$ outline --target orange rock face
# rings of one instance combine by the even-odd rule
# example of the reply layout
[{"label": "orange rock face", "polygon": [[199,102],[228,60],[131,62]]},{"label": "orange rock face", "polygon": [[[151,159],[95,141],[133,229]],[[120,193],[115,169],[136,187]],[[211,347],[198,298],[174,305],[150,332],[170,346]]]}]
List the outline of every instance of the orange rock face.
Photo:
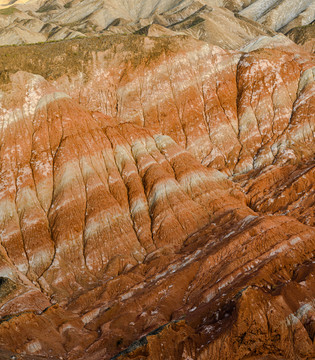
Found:
[{"label": "orange rock face", "polygon": [[[132,48],[125,37],[114,37],[116,43],[94,46],[91,39],[68,42],[69,51],[58,55],[58,43],[46,45],[57,56],[52,60],[56,67],[71,60],[74,53],[82,53],[82,67],[63,75],[53,71],[49,76],[35,54],[41,49],[29,47],[33,61],[20,62],[21,72],[9,67],[0,91],[0,238],[0,357],[19,356],[23,359],[201,359],[311,359],[315,357],[314,340],[314,303],[315,295],[314,272],[315,233],[314,224],[314,88],[314,59],[297,46],[291,51],[276,46],[245,52],[229,51],[186,37],[173,36],[169,38],[130,37],[136,46]],[[11,51],[1,48],[0,57]]]}]

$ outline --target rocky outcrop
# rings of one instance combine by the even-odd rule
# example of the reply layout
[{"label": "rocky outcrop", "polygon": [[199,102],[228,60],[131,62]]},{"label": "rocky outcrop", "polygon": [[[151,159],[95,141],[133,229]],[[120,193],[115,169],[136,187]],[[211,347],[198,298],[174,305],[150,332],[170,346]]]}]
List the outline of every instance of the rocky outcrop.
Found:
[{"label": "rocky outcrop", "polygon": [[[250,41],[262,35],[270,36],[274,35],[275,26],[266,22],[269,28],[253,20],[252,11],[253,6],[256,14],[256,1],[251,6],[249,1],[229,1],[217,0],[197,1],[193,0],[177,1],[142,0],[114,1],[109,0],[105,1],[60,1],[55,0],[39,1],[0,2],[0,23],[1,45],[8,44],[18,44],[51,41],[102,34],[149,34],[149,36],[169,36],[173,34],[186,34],[193,37],[227,49],[238,49]],[[296,13],[291,14],[291,8],[286,5],[285,11],[281,8],[280,12],[285,15],[285,19],[294,17],[307,5],[305,0],[303,6],[296,9]],[[303,14],[307,12],[295,26],[311,22],[312,12],[312,4]],[[240,15],[236,12],[242,9]]]},{"label": "rocky outcrop", "polygon": [[[25,92],[10,92],[8,96],[3,98],[3,105],[20,98],[26,102],[10,112],[3,107],[3,126],[2,181],[7,185],[3,190],[3,204],[5,208],[2,219],[4,244],[6,251],[17,268],[32,280],[48,286],[47,282],[52,285],[52,289],[46,288],[49,293],[56,292],[67,298],[82,287],[104,277],[104,271],[116,275],[125,268],[143,261],[146,254],[157,248],[168,246],[177,247],[192,233],[205,226],[216,211],[220,211],[221,203],[230,192],[236,196],[227,199],[227,206],[237,205],[244,196],[219,172],[205,168],[189,154],[184,152],[170,137],[153,133],[129,123],[119,124],[99,113],[91,114],[75,103],[64,93],[55,91],[43,78],[18,72],[12,79],[17,90],[23,84]],[[79,279],[75,272],[81,273]]]},{"label": "rocky outcrop", "polygon": [[0,338],[3,357],[10,356],[76,359],[144,358],[153,359],[232,359],[274,357],[290,359],[314,358],[314,125],[314,62],[312,56],[296,45],[291,48],[278,41],[266,46],[256,42],[256,50],[245,52],[229,51],[187,36],[155,37],[117,35],[24,47],[0,49],[1,79],[0,108],[0,234],[1,238],[0,287]]},{"label": "rocky outcrop", "polygon": [[97,0],[89,1],[42,0],[28,1],[21,0],[8,2],[0,0],[0,28],[1,40],[0,45],[11,44],[35,43],[46,41],[53,41],[101,34],[145,34],[149,36],[171,36],[175,34],[185,34],[218,46],[228,49],[238,49],[260,36],[274,36],[276,30],[286,33],[293,28],[310,24],[314,19],[315,9],[312,0],[305,0],[297,2],[293,0],[266,0],[249,1],[235,0],[231,1],[219,0],[196,1],[192,0],[171,0],[165,1],[155,0],[101,1]]},{"label": "rocky outcrop", "polygon": [[[270,49],[263,48],[244,54],[227,51],[187,37],[155,38],[123,37],[115,36],[96,39],[85,39],[68,44],[65,51],[57,44],[47,44],[41,49],[35,46],[22,48],[18,51],[4,48],[0,59],[6,68],[6,79],[18,68],[51,77],[59,90],[68,94],[83,106],[94,112],[98,111],[116,119],[118,123],[127,121],[172,137],[176,142],[187,150],[204,165],[216,168],[230,176],[269,165],[282,160],[299,161],[300,157],[311,158],[313,151],[313,133],[314,129],[312,113],[314,83],[311,56],[292,43],[292,52],[286,51],[288,43],[277,45]],[[36,60],[31,63],[24,56],[31,52]],[[52,59],[47,57],[50,52],[59,53],[58,57]],[[10,66],[5,60],[9,57],[14,59]],[[302,156],[300,148],[301,141],[303,147]]]},{"label": "rocky outcrop", "polygon": [[291,39],[301,46],[307,51],[314,54],[315,50],[315,23],[312,23],[312,24],[304,26],[299,26],[291,29],[286,35]]},{"label": "rocky outcrop", "polygon": [[313,1],[309,0],[296,1],[292,0],[257,0],[239,12],[240,14],[250,19],[255,20],[274,30],[280,30],[285,32],[298,25],[304,25],[308,24],[314,20],[314,10],[315,10]]}]

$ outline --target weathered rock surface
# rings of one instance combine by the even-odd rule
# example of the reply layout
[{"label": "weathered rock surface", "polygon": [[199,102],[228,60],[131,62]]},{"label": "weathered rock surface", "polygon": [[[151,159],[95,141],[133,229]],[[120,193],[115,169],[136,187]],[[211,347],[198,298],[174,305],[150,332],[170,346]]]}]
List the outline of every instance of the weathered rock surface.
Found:
[{"label": "weathered rock surface", "polygon": [[86,0],[82,1],[48,0],[10,1],[0,0],[0,32],[1,40],[0,45],[31,43],[68,39],[99,34],[149,34],[149,36],[168,36],[172,33],[186,34],[215,45],[228,49],[238,49],[259,36],[271,36],[275,34],[274,30],[288,31],[293,27],[310,24],[315,18],[314,3],[310,0],[297,1],[291,0],[274,1],[208,0],[170,0],[166,1],[154,0],[142,0],[114,1]]},{"label": "weathered rock surface", "polygon": [[[170,136],[204,165],[214,167],[230,175],[236,174],[286,160],[297,161],[301,157],[311,158],[314,150],[313,133],[314,74],[312,57],[288,40],[293,49],[289,53],[288,42],[269,49],[261,48],[245,54],[227,51],[187,37],[155,38],[123,37],[115,36],[111,38],[88,39],[70,42],[63,48],[58,44],[20,48],[18,52],[11,48],[4,48],[0,55],[6,82],[11,73],[21,69],[50,77],[59,90],[66,93],[89,110],[97,111],[116,119],[118,123],[127,121]],[[31,62],[24,56],[32,52],[35,59]],[[51,52],[59,54],[53,59],[47,56]],[[301,141],[303,150],[301,155],[300,145]],[[6,61],[13,58],[12,64]]]},{"label": "weathered rock surface", "polygon": [[291,47],[278,38],[265,46],[262,40],[251,44],[255,51],[230,51],[185,35],[168,37],[110,36],[23,47],[1,47],[0,52],[1,83],[0,102],[0,345],[2,357],[84,359],[193,359],[311,359],[315,357],[314,338],[314,262],[315,240],[314,217],[314,151],[315,105],[314,57],[290,41]]},{"label": "weathered rock surface", "polygon": [[280,30],[285,32],[296,26],[309,24],[314,20],[315,12],[314,2],[311,0],[303,0],[299,1],[291,0],[257,0],[242,10],[241,9],[240,14],[250,19],[257,21],[274,30]]},{"label": "weathered rock surface", "polygon": [[315,23],[313,22],[312,24],[304,26],[300,26],[292,28],[286,35],[291,39],[301,46],[307,51],[314,54],[315,50]]}]

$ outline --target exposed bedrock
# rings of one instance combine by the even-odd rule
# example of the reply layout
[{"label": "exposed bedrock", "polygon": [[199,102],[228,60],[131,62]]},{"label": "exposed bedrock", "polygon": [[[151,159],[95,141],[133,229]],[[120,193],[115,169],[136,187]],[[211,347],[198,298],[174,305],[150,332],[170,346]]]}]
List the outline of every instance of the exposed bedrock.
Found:
[{"label": "exposed bedrock", "polygon": [[[251,44],[256,50],[244,52],[230,51],[183,36],[169,38],[127,37],[116,36],[106,40],[71,40],[61,50],[60,43],[25,47],[0,49],[0,61],[5,70],[1,75],[0,116],[0,358],[20,354],[22,358],[105,359],[116,358],[151,359],[310,359],[314,358],[314,259],[315,241],[314,218],[314,61],[311,55],[289,40],[290,47],[279,38],[267,44],[263,41]],[[8,65],[4,58],[16,58]]]}]

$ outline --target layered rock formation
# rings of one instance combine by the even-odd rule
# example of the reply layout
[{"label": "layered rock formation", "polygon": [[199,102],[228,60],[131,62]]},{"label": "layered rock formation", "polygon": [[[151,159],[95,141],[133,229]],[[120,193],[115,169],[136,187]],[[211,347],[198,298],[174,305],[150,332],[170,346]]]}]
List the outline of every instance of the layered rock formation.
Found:
[{"label": "layered rock formation", "polygon": [[273,36],[274,32],[280,30],[285,33],[298,26],[310,24],[315,18],[315,8],[312,0],[305,0],[301,1],[289,0],[276,1],[272,0],[243,1],[239,0],[228,1],[222,0],[170,0],[166,1],[154,0],[102,1],[98,0],[88,1],[45,0],[14,1],[0,0],[0,45],[32,43],[47,41],[53,41],[101,34],[148,34],[152,36],[168,36],[183,33],[219,46],[229,49],[237,49],[258,36]]},{"label": "layered rock formation", "polygon": [[[158,19],[182,26],[152,25],[139,18],[149,16],[153,10],[145,5],[134,15],[141,26],[134,26],[141,35],[111,35],[35,45],[0,48],[0,241],[0,358],[47,359],[304,359],[314,359],[314,252],[315,248],[314,209],[314,151],[315,105],[314,56],[282,35],[270,37],[273,33],[256,33],[234,47],[244,46],[242,51],[229,50],[228,41],[218,32],[216,41],[182,32],[184,24],[197,18],[186,15],[196,6],[195,2],[170,3],[156,2]],[[202,20],[196,24],[198,31],[207,27],[216,16],[232,17],[228,10],[202,8],[195,9]],[[245,12],[262,3],[258,0],[225,4],[231,10]],[[51,11],[57,16],[61,3],[42,4],[42,12]],[[73,3],[67,16],[79,16],[84,2]],[[122,19],[111,26],[124,28],[130,26]],[[235,17],[232,24],[245,21],[243,17]],[[272,15],[278,7],[268,2]],[[213,44],[222,41],[225,49]]]}]

